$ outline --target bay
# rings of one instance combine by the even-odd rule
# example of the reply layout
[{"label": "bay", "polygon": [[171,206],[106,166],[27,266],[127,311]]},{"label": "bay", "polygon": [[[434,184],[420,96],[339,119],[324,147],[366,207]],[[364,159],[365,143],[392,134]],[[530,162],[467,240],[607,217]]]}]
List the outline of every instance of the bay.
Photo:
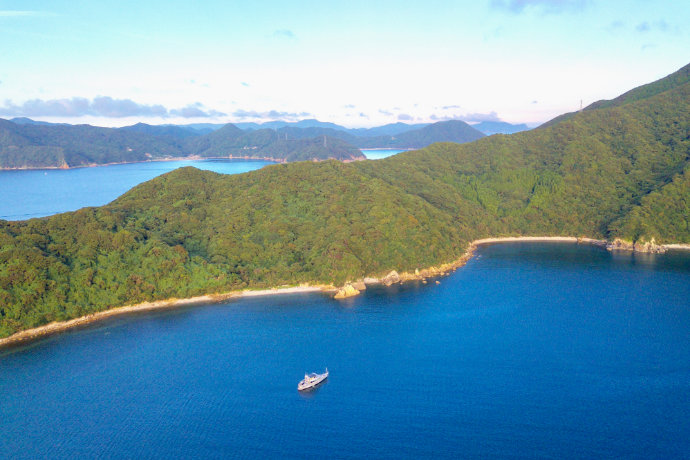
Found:
[{"label": "bay", "polygon": [[[9,220],[22,220],[47,216],[64,212],[74,211],[83,207],[104,205],[112,201],[133,187],[157,176],[181,167],[189,166],[225,174],[237,174],[254,170],[273,163],[262,160],[213,159],[209,160],[182,160],[134,163],[70,169],[18,170],[0,170],[0,219]],[[404,151],[395,149],[361,150],[368,159],[382,159]]]},{"label": "bay", "polygon": [[21,220],[72,211],[89,206],[99,206],[109,203],[136,185],[160,175],[181,167],[190,166],[225,174],[237,174],[257,169],[272,163],[260,160],[189,160],[145,162],[70,169],[28,170],[0,170],[0,219],[9,220]]},{"label": "bay", "polygon": [[[0,353],[0,458],[255,458],[666,458],[685,458],[690,450],[690,303],[690,254],[646,255],[608,252],[600,248],[563,243],[513,243],[483,246],[464,268],[435,282],[371,288],[359,296],[338,302],[323,294],[298,294],[242,299],[219,304],[144,313],[109,320]],[[295,387],[306,371],[322,372],[326,366],[331,373],[327,382],[311,393],[299,394]]]}]

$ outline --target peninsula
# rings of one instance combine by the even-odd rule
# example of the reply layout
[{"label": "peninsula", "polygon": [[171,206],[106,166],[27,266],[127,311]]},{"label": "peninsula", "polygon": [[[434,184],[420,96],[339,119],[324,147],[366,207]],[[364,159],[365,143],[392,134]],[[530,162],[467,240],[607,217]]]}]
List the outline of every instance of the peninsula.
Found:
[{"label": "peninsula", "polygon": [[184,167],[139,185],[106,206],[20,222],[0,221],[0,337],[56,321],[63,321],[125,305],[307,283],[339,286],[368,277],[382,278],[392,270],[411,273],[462,259],[474,239],[539,235],[555,237],[584,237],[612,242],[617,238],[642,250],[661,245],[690,243],[690,77],[690,65],[668,77],[626,93],[626,97],[593,106],[532,131],[487,137],[467,144],[441,143],[374,162],[307,162],[272,165],[250,173],[228,176]]}]

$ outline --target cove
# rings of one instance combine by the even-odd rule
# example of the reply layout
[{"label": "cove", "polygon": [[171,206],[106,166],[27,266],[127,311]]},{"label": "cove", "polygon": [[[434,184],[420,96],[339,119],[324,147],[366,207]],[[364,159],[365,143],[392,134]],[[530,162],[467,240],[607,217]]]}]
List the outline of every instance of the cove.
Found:
[{"label": "cove", "polygon": [[[438,285],[421,283],[369,288],[364,294],[339,302],[323,294],[298,294],[244,299],[217,304],[117,317],[25,346],[0,352],[1,458],[53,457],[152,458],[329,457],[346,458],[494,457],[527,458],[682,458],[688,451],[690,380],[690,256],[684,252],[658,255],[607,252],[600,248],[564,243],[506,243],[479,247],[474,258]],[[329,381],[312,393],[300,395],[295,388],[305,371],[322,371],[327,366],[330,372]]]}]

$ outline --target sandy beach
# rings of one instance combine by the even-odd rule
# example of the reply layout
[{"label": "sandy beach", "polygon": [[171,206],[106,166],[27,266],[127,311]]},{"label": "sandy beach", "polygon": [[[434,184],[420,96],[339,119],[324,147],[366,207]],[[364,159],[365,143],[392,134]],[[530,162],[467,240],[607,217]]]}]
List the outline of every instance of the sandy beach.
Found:
[{"label": "sandy beach", "polygon": [[137,312],[220,302],[226,299],[297,293],[306,293],[332,290],[329,286],[305,286],[256,290],[248,290],[236,291],[220,294],[206,295],[183,299],[170,299],[148,302],[113,308],[65,321],[54,322],[41,326],[16,333],[8,337],[0,339],[0,348],[34,340],[73,328],[116,316]]},{"label": "sandy beach", "polygon": [[557,236],[537,236],[531,237],[508,237],[486,238],[473,241],[471,244],[475,246],[494,243],[517,242],[565,242],[591,244],[601,246],[605,246],[607,242],[603,240],[588,238],[569,237]]},{"label": "sandy beach", "polygon": [[[227,293],[206,295],[183,299],[169,299],[113,308],[66,321],[55,322],[42,326],[18,332],[8,337],[0,339],[0,348],[34,340],[67,330],[76,327],[88,324],[111,317],[136,312],[219,302],[232,298],[253,297],[297,293],[334,292],[338,289],[331,285],[305,284],[294,287],[281,287],[259,290],[250,290],[232,291]],[[521,237],[499,237],[478,239],[470,243],[466,252],[459,258],[452,262],[433,267],[429,267],[412,273],[404,272],[400,274],[400,282],[424,279],[430,277],[443,275],[462,266],[472,257],[477,246],[489,244],[512,242],[560,242],[586,244],[601,246],[606,246],[607,240],[579,237],[551,236],[525,236]],[[664,244],[665,249],[690,250],[690,244]],[[367,278],[378,282],[379,278]]]}]

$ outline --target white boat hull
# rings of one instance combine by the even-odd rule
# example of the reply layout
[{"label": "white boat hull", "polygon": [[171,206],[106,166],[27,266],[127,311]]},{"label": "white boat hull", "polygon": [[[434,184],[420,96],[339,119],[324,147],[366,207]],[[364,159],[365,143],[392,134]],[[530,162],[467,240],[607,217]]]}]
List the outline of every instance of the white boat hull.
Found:
[{"label": "white boat hull", "polygon": [[298,387],[297,386],[298,391],[304,391],[312,389],[323,382],[327,379],[329,374],[327,369],[324,374],[317,374],[305,375],[305,378],[299,382]]}]

